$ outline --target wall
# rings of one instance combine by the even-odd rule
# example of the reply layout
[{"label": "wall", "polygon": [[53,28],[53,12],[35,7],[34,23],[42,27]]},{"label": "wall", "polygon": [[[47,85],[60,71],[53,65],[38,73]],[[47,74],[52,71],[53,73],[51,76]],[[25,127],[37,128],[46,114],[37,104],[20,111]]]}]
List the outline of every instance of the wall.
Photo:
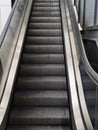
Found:
[{"label": "wall", "polygon": [[11,10],[11,0],[0,0],[0,35],[2,31],[4,27],[4,26],[6,23],[6,22]]}]

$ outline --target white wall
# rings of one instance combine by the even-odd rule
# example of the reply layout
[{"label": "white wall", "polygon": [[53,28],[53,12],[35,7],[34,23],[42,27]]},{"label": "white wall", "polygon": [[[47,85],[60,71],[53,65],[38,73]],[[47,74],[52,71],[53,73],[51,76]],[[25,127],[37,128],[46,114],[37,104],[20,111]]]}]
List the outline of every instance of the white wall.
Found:
[{"label": "white wall", "polygon": [[2,31],[4,27],[4,26],[6,23],[6,22],[11,10],[11,0],[0,0],[0,35]]}]

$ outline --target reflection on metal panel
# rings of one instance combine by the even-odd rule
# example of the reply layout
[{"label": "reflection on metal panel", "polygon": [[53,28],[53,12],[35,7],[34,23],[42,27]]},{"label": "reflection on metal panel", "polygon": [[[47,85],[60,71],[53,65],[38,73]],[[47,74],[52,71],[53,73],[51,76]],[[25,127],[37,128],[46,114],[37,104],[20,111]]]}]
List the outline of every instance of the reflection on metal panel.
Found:
[{"label": "reflection on metal panel", "polygon": [[96,17],[96,25],[98,25],[98,0],[96,0],[96,13],[95,11]]},{"label": "reflection on metal panel", "polygon": [[85,26],[93,26],[94,25],[94,21],[95,17],[94,19],[95,7],[95,0],[86,0],[85,3]]},{"label": "reflection on metal panel", "polygon": [[98,0],[75,0],[75,5],[77,9],[78,17],[80,25],[85,29],[85,28],[92,27],[96,27],[94,26],[98,25]]},{"label": "reflection on metal panel", "polygon": [[80,3],[80,24],[83,28],[83,24],[84,14],[84,0],[81,0]]},{"label": "reflection on metal panel", "polygon": [[1,32],[2,25],[1,20],[1,8],[0,10],[0,34]]}]

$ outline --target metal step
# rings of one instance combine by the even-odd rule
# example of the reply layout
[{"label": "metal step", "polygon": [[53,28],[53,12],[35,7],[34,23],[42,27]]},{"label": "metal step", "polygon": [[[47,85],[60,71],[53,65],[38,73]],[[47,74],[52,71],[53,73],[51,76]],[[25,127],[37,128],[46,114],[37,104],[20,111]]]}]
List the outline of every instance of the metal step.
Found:
[{"label": "metal step", "polygon": [[24,53],[33,54],[38,54],[36,55],[41,54],[63,54],[63,45],[28,45],[26,44],[24,48]]},{"label": "metal step", "polygon": [[32,37],[28,36],[26,39],[26,44],[40,44],[44,45],[48,44],[51,45],[49,44],[53,45],[52,44],[58,45],[59,44],[63,44],[62,39],[62,37]]},{"label": "metal step", "polygon": [[32,90],[34,91],[28,90],[29,91],[24,90],[23,91],[19,91],[15,93],[14,100],[14,106],[36,106],[38,107],[47,106],[45,107],[50,106],[48,107],[52,106],[50,107],[54,106],[56,107],[59,106],[57,107],[64,106],[62,107],[67,106],[68,106],[68,101],[67,92],[62,90]]},{"label": "metal step", "polygon": [[65,90],[67,88],[66,85],[66,77],[64,76],[42,76],[44,77],[41,76],[39,77],[19,77],[17,83],[17,89],[22,90],[28,90],[30,89],[33,90],[31,89],[36,90]]},{"label": "metal step", "polygon": [[60,12],[59,11],[57,12],[53,12],[47,11],[49,12],[42,12],[44,11],[41,12],[37,11],[33,11],[31,15],[31,16],[38,17],[38,16],[41,17],[41,16],[44,17],[59,17],[60,16]]},{"label": "metal step", "polygon": [[47,11],[45,12],[49,11],[47,12],[51,11],[49,12],[53,11],[51,12],[55,11],[58,12],[56,11],[60,11],[59,7],[33,7],[33,11],[45,11],[43,12]]},{"label": "metal step", "polygon": [[38,22],[41,23],[39,22],[44,23],[50,22],[51,23],[56,22],[60,22],[60,17],[31,17],[30,20],[30,22]]},{"label": "metal step", "polygon": [[29,28],[32,29],[61,29],[61,23],[60,22],[52,23],[46,22],[48,23],[36,23],[32,22],[34,23],[29,23]]},{"label": "metal step", "polygon": [[56,36],[62,36],[62,32],[61,29],[30,29],[27,31],[27,35],[30,36],[38,36],[36,37],[41,36],[45,36],[43,37],[47,36],[51,36],[49,37]]},{"label": "metal step", "polygon": [[33,64],[30,65],[26,64],[25,65],[21,65],[20,68],[20,73],[18,73],[22,76],[61,76],[65,75],[65,68],[64,64],[50,64],[52,65],[48,64],[38,64],[40,65],[36,64],[31,65]]},{"label": "metal step", "polygon": [[9,124],[15,125],[13,124],[22,125],[68,125],[70,124],[70,120],[69,111],[66,107],[17,107],[13,108],[13,109],[10,116]]},{"label": "metal step", "polygon": [[44,2],[42,3],[49,2],[59,2],[59,0],[37,0],[34,2],[40,2],[38,3],[42,2],[40,3]]},{"label": "metal step", "polygon": [[39,2],[41,3],[34,2],[34,7],[59,7],[59,3],[57,2],[50,2],[46,3],[42,2],[43,3]]},{"label": "metal step", "polygon": [[25,63],[32,64],[34,63],[35,64],[63,64],[64,62],[64,55],[62,54],[23,54],[22,61],[22,63],[27,64]]},{"label": "metal step", "polygon": [[14,126],[8,126],[7,130],[71,130],[71,128],[66,126],[18,126],[12,125]]}]

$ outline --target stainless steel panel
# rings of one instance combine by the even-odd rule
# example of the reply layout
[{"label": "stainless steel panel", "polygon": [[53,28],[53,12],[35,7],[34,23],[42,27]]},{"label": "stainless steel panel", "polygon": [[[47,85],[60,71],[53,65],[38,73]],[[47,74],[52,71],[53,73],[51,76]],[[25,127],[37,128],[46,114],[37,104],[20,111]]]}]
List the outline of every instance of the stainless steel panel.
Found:
[{"label": "stainless steel panel", "polygon": [[95,6],[95,0],[86,0],[85,3],[85,26],[93,26],[94,24],[94,20]]},{"label": "stainless steel panel", "polygon": [[83,27],[84,13],[84,0],[80,0],[80,25]]}]

